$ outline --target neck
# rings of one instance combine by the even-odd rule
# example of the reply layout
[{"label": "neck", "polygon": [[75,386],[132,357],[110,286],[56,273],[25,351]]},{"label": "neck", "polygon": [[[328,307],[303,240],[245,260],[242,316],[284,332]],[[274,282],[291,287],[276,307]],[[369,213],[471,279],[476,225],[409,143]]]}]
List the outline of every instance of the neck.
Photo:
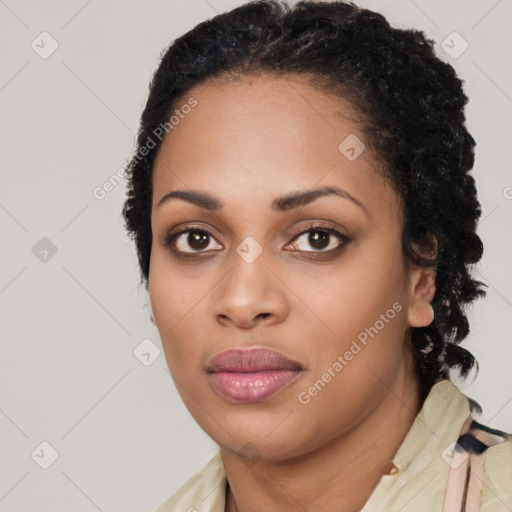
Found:
[{"label": "neck", "polygon": [[390,463],[406,436],[424,402],[413,365],[402,372],[389,387],[389,392],[376,409],[356,428],[342,434],[317,450],[288,461],[260,459],[252,466],[245,465],[236,454],[221,448],[221,455],[228,480],[225,512],[248,512],[266,510],[294,511],[298,508],[306,510],[342,510],[346,512],[357,512],[362,509],[382,477],[391,467]]}]

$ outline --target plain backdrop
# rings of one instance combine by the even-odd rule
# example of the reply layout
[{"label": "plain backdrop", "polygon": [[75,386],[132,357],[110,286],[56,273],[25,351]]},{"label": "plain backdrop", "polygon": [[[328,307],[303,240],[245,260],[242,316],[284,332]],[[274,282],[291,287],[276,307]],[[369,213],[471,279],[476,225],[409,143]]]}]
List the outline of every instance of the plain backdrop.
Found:
[{"label": "plain backdrop", "polygon": [[[121,210],[126,195],[123,182],[98,199],[92,194],[122,168],[134,148],[139,119],[147,98],[149,81],[165,46],[199,22],[245,2],[232,0],[102,1],[29,1],[1,0],[0,5],[0,75],[1,184],[0,191],[1,258],[0,291],[1,374],[0,387],[0,511],[147,511],[155,508],[214,455],[217,448],[186,411],[170,378],[163,355],[151,348],[153,361],[146,366],[137,355],[144,339],[147,347],[161,347],[156,327],[149,321],[148,297],[139,282],[135,248],[124,232]],[[478,231],[485,245],[484,259],[476,266],[475,277],[488,283],[488,296],[469,311],[472,331],[465,344],[481,363],[479,377],[457,382],[463,392],[483,405],[482,422],[512,432],[512,274],[510,270],[512,203],[512,142],[511,1],[377,0],[355,2],[383,13],[393,25],[421,29],[436,42],[437,54],[456,68],[470,99],[466,112],[469,130],[477,141],[475,175],[483,212]],[[442,48],[447,36],[454,54],[467,49],[455,57]]]}]

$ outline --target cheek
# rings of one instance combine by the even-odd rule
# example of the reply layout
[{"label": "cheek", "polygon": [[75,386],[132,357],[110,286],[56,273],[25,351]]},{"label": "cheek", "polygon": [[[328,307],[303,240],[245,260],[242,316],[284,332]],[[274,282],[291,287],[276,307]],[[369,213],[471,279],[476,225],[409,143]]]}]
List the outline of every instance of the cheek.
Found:
[{"label": "cheek", "polygon": [[168,254],[166,248],[156,247],[154,241],[152,250],[149,274],[149,294],[156,324],[162,329],[166,326],[165,334],[173,325],[179,325],[184,319],[188,325],[188,312],[193,310],[196,306],[200,307],[199,302],[208,286],[199,274],[200,270],[198,266],[186,268],[178,266]]},{"label": "cheek", "polygon": [[200,282],[187,279],[177,271],[168,258],[160,250],[152,253],[149,277],[149,295],[155,323],[158,329],[166,358],[171,372],[181,370],[186,371],[197,358],[193,356],[198,351],[193,341],[201,338],[200,334],[204,329],[205,316],[200,314],[201,305],[200,300],[204,293],[204,284],[202,288]]},{"label": "cheek", "polygon": [[297,292],[309,309],[317,314],[327,328],[325,331],[331,341],[345,341],[352,339],[365,329],[374,325],[381,315],[386,315],[395,319],[397,308],[405,310],[405,272],[400,264],[400,260],[394,247],[386,249],[377,243],[365,243],[353,248],[352,252],[344,257],[340,265],[332,267],[328,272],[318,273],[310,278],[302,276],[297,282]]},{"label": "cheek", "polygon": [[[385,248],[378,244],[369,244],[366,248],[358,248],[338,271],[315,282],[315,294],[309,292],[308,301],[311,310],[316,311],[327,329],[321,329],[329,335],[321,337],[321,350],[311,357],[312,371],[308,385],[330,370],[337,375],[316,403],[324,403],[325,407],[336,409],[340,399],[349,407],[352,400],[367,398],[382,387],[382,382],[391,382],[403,355],[403,341],[407,325],[404,286],[405,276],[396,247]],[[343,357],[342,368],[339,364],[333,369],[339,355]],[[302,293],[308,293],[305,287]]]}]

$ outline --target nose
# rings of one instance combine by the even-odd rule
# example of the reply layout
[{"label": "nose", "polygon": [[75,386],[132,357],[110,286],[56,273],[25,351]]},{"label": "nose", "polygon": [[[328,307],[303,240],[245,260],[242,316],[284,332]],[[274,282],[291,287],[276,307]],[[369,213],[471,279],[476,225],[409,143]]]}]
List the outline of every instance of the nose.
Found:
[{"label": "nose", "polygon": [[219,284],[213,297],[213,313],[217,322],[223,326],[234,326],[240,329],[252,329],[261,324],[271,325],[283,322],[289,312],[289,307],[283,283],[267,265],[262,256],[250,264],[236,256],[233,267]]}]

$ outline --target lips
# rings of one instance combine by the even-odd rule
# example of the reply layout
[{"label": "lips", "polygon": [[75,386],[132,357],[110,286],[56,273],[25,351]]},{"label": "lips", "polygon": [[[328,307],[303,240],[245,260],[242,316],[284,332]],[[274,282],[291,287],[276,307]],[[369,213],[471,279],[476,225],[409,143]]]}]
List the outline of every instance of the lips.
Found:
[{"label": "lips", "polygon": [[296,379],[304,369],[298,362],[290,359],[278,352],[262,348],[253,349],[231,349],[217,355],[212,359],[207,367],[209,382],[215,392],[225,399],[232,402],[259,402],[268,398],[281,390]]}]

